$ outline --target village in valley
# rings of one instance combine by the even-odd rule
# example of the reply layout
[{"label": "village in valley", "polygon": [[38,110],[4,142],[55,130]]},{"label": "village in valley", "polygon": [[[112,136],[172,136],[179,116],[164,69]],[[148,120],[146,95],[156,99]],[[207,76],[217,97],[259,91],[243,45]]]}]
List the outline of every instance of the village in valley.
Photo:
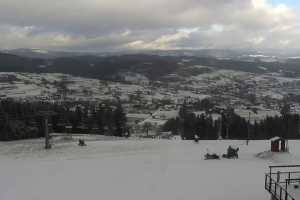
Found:
[{"label": "village in valley", "polygon": [[[204,70],[200,75],[180,76],[184,72],[169,74],[160,80],[154,81],[150,80],[141,74],[129,72],[119,74],[119,81],[113,81],[101,80],[57,73],[45,74],[13,72],[4,72],[0,73],[0,77],[1,99],[12,99],[23,102],[45,102],[63,104],[70,101],[74,107],[88,103],[97,106],[102,102],[111,102],[120,101],[126,112],[128,123],[133,134],[142,135],[147,131],[147,136],[154,136],[160,134],[162,126],[170,119],[178,117],[179,110],[183,103],[188,103],[193,112],[198,116],[203,115],[212,116],[214,121],[220,119],[222,112],[227,109],[233,109],[236,114],[253,124],[269,117],[281,116],[281,109],[284,104],[288,102],[292,113],[300,113],[300,108],[298,99],[300,92],[298,85],[300,85],[300,78],[289,78],[279,74],[266,72],[261,74],[229,70],[219,70],[211,67],[199,66],[192,66],[185,70],[189,70],[192,68]],[[175,77],[176,81],[169,80]]]}]

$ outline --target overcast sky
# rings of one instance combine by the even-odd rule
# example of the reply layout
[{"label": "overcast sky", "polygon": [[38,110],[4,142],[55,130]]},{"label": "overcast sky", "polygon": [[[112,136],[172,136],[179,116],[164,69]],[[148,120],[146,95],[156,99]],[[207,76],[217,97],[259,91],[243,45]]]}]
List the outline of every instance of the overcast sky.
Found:
[{"label": "overcast sky", "polygon": [[58,50],[87,51],[110,51],[130,49],[188,49],[213,48],[300,48],[300,4],[298,0],[0,0],[0,49],[25,48],[34,48]]}]

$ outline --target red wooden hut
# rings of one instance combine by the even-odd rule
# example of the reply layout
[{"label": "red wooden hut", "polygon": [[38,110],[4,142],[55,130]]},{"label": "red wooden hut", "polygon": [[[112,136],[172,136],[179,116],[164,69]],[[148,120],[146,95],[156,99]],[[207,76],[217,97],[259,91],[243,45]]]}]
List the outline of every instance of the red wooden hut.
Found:
[{"label": "red wooden hut", "polygon": [[280,137],[275,137],[270,139],[271,143],[271,151],[274,152],[286,152],[287,150],[287,142],[284,138]]}]

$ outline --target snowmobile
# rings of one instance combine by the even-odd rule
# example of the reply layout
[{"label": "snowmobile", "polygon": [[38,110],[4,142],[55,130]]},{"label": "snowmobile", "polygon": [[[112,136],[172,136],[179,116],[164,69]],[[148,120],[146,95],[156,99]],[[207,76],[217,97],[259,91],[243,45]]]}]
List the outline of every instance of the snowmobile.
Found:
[{"label": "snowmobile", "polygon": [[216,154],[211,154],[207,153],[206,155],[205,153],[205,160],[211,160],[220,159],[220,156]]},{"label": "snowmobile", "polygon": [[85,140],[81,139],[79,139],[78,143],[79,141],[78,145],[81,146],[86,146]]},{"label": "snowmobile", "polygon": [[237,149],[231,147],[230,145],[227,150],[227,154],[223,154],[222,156],[223,158],[232,159],[238,159],[238,154],[239,148],[235,148]]}]

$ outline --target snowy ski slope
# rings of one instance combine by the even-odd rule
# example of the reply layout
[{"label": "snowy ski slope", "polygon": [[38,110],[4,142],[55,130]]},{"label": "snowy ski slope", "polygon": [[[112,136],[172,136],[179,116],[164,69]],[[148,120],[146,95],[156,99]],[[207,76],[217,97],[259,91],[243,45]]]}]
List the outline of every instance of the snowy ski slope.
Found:
[{"label": "snowy ski slope", "polygon": [[[51,150],[47,151],[43,149],[43,140],[30,140],[4,143],[0,143],[0,200],[100,200],[210,200],[268,200],[270,197],[264,189],[264,175],[269,164],[300,164],[300,141],[290,141],[291,154],[267,154],[262,158],[255,157],[257,153],[265,151],[269,148],[269,141],[251,141],[248,147],[244,141],[200,141],[198,145],[191,141],[171,140],[103,140],[99,140],[87,141],[87,147],[79,147],[76,142],[56,142]],[[204,160],[203,156],[207,152],[221,154],[225,152],[228,145],[238,146],[240,149],[239,160]]]}]

